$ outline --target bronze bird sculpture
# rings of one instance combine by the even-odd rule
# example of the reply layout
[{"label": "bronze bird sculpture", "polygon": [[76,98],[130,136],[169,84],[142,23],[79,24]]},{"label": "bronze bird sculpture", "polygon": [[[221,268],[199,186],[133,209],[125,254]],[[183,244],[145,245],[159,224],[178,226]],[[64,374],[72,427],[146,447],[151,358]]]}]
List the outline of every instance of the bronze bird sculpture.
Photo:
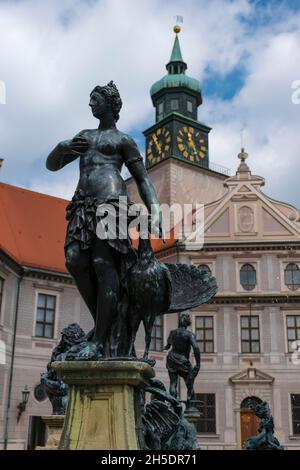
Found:
[{"label": "bronze bird sculpture", "polygon": [[216,279],[209,273],[200,269],[194,265],[190,265],[178,263],[172,264],[166,264],[161,262],[155,258],[148,235],[142,237],[140,233],[138,252],[138,259],[135,265],[130,269],[129,286],[129,297],[130,301],[128,313],[129,341],[129,356],[135,356],[134,344],[137,332],[141,322],[143,322],[145,333],[145,347],[143,359],[147,361],[148,359],[151,340],[151,335],[156,316],[168,313],[175,313],[194,308],[209,301],[216,293],[218,289]]}]

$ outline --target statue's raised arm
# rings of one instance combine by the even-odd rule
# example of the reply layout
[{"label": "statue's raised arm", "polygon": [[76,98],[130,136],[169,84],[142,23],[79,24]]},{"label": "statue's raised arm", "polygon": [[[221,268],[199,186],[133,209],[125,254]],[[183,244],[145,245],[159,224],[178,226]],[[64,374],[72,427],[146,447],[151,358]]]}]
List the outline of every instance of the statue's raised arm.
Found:
[{"label": "statue's raised arm", "polygon": [[88,142],[82,137],[80,137],[80,133],[72,139],[63,141],[58,144],[52,151],[49,155],[46,162],[46,166],[48,170],[53,171],[57,171],[59,170],[79,157],[83,156],[83,155],[88,149]]}]

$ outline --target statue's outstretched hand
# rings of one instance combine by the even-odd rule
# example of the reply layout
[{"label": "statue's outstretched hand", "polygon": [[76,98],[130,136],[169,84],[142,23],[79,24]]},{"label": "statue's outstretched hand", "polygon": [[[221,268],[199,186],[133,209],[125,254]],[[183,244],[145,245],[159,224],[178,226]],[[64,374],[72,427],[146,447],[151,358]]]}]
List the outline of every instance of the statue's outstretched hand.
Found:
[{"label": "statue's outstretched hand", "polygon": [[69,141],[68,142],[69,150],[70,148],[72,154],[76,155],[81,156],[88,150],[89,146],[88,142],[87,141],[84,137],[75,137],[73,140]]}]

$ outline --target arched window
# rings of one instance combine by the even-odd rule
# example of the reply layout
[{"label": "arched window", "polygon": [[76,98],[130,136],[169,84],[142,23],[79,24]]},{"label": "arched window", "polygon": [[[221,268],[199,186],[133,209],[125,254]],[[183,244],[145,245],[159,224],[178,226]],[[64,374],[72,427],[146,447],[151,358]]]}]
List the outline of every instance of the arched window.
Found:
[{"label": "arched window", "polygon": [[210,274],[211,274],[211,270],[209,266],[205,264],[202,264],[198,265],[198,268]]},{"label": "arched window", "polygon": [[254,289],[256,285],[256,271],[254,267],[250,264],[244,264],[241,269],[240,272],[240,282],[242,286],[245,290],[250,291]]},{"label": "arched window", "polygon": [[297,264],[293,263],[289,263],[286,267],[284,274],[285,283],[287,287],[291,290],[297,290],[300,286],[300,270]]}]

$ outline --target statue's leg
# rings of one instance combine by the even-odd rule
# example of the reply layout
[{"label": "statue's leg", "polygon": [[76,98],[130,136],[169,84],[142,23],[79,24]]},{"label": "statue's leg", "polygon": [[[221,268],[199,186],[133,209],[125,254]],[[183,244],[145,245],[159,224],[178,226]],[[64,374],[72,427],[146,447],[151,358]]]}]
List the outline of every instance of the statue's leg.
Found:
[{"label": "statue's leg", "polygon": [[187,401],[190,402],[190,401],[195,399],[194,387],[194,383],[195,377],[193,374],[192,370],[191,369],[188,373],[183,376],[187,389]]},{"label": "statue's leg", "polygon": [[118,304],[120,296],[119,266],[120,262],[118,255],[121,256],[104,240],[96,239],[94,243],[92,257],[93,266],[97,277],[98,285],[97,308],[95,331],[93,341],[97,343],[102,354],[106,348],[106,353],[110,353],[106,347],[109,341],[112,328],[118,320]]},{"label": "statue's leg", "polygon": [[170,384],[170,389],[169,391],[172,396],[176,398],[177,398],[177,388],[178,378],[178,374],[173,372],[169,372]]},{"label": "statue's leg", "polygon": [[74,279],[78,289],[93,317],[94,321],[96,321],[97,304],[97,279],[92,265],[90,261],[90,254],[88,250],[81,250],[79,243],[75,241],[69,245],[66,250],[66,267]]},{"label": "statue's leg", "polygon": [[141,322],[139,313],[135,312],[132,308],[129,312],[129,344],[128,355],[136,357],[136,355],[134,345],[136,337],[136,334],[138,330],[140,323]]},{"label": "statue's leg", "polygon": [[143,321],[145,332],[145,348],[143,357],[144,359],[148,359],[149,351],[151,342],[152,334],[152,330],[155,318],[155,315],[154,318],[145,318]]}]

